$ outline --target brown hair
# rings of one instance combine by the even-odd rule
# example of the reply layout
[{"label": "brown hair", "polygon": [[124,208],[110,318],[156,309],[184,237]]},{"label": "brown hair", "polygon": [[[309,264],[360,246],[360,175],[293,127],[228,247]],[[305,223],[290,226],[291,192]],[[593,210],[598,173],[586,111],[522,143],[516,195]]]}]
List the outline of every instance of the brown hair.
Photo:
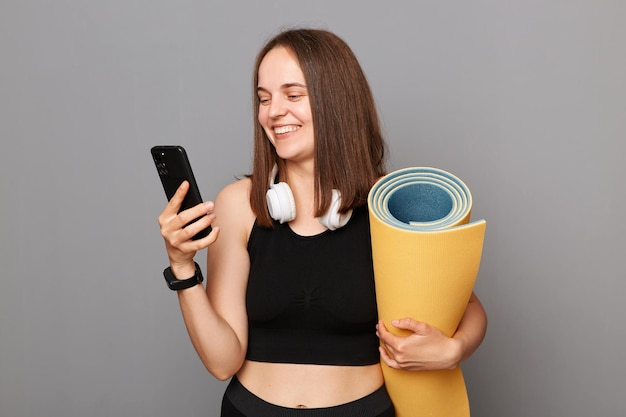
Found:
[{"label": "brown hair", "polygon": [[340,190],[342,197],[342,203],[339,211],[345,213],[366,203],[369,190],[376,180],[385,173],[385,158],[386,146],[381,131],[373,97],[367,80],[353,52],[343,40],[334,34],[324,30],[312,29],[293,29],[282,32],[268,42],[261,50],[256,59],[253,82],[254,112],[254,153],[252,183],[250,202],[259,224],[268,227],[273,223],[267,209],[265,193],[269,187],[269,178],[273,165],[278,163],[279,173],[284,167],[284,161],[278,157],[275,150],[258,121],[259,99],[257,94],[259,65],[267,53],[277,47],[286,47],[295,54],[307,84],[314,128],[316,188],[315,192],[316,216],[321,216],[330,206],[332,189]]}]

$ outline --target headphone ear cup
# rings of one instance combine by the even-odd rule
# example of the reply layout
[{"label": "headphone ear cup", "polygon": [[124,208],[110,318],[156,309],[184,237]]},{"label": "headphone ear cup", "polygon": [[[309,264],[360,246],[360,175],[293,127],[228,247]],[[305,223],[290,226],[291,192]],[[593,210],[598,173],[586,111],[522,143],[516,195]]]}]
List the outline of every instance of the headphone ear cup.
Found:
[{"label": "headphone ear cup", "polygon": [[267,206],[271,217],[281,223],[288,222],[295,219],[296,212],[295,201],[292,193],[287,183],[283,182],[272,184],[266,193]]},{"label": "headphone ear cup", "polygon": [[351,217],[352,210],[351,210],[344,214],[339,214],[339,208],[341,204],[341,195],[339,191],[333,188],[332,193],[332,198],[330,206],[326,213],[318,219],[320,223],[332,231],[342,227],[346,225]]}]

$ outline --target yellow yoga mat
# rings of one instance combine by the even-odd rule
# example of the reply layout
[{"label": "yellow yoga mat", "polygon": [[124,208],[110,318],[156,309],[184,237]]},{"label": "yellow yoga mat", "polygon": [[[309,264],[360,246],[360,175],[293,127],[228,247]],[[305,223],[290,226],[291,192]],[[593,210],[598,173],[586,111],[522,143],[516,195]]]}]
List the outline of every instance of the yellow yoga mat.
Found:
[{"label": "yellow yoga mat", "polygon": [[[408,317],[431,324],[449,336],[453,335],[464,312],[472,292],[479,268],[486,225],[484,220],[469,223],[472,204],[471,194],[467,186],[453,174],[439,169],[426,167],[413,167],[392,172],[379,180],[370,191],[368,199],[374,269],[379,316],[391,332],[397,335],[407,335],[408,332],[394,328],[390,320]],[[390,368],[382,361],[384,378],[398,417],[466,417],[470,415],[467,392],[461,369],[434,371],[403,371]]]}]

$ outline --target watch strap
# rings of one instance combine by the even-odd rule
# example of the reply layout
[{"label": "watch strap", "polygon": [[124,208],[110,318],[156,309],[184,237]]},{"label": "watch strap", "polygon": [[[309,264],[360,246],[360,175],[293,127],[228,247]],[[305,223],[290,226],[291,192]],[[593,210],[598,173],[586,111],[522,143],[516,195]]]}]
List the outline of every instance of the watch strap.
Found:
[{"label": "watch strap", "polygon": [[194,261],[195,267],[195,274],[191,278],[180,280],[175,277],[172,272],[171,267],[167,267],[163,272],[164,277],[167,284],[170,289],[176,291],[185,289],[190,288],[199,284],[203,282],[203,277],[201,269],[198,264]]}]

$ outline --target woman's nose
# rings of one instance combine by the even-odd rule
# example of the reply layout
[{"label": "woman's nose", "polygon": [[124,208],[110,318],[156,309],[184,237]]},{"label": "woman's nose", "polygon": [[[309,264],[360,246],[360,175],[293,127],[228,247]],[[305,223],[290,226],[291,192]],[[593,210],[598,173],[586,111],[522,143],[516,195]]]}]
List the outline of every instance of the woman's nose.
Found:
[{"label": "woman's nose", "polygon": [[271,100],[269,112],[270,117],[274,118],[284,116],[287,111],[287,108],[284,101],[282,99],[276,98]]}]

